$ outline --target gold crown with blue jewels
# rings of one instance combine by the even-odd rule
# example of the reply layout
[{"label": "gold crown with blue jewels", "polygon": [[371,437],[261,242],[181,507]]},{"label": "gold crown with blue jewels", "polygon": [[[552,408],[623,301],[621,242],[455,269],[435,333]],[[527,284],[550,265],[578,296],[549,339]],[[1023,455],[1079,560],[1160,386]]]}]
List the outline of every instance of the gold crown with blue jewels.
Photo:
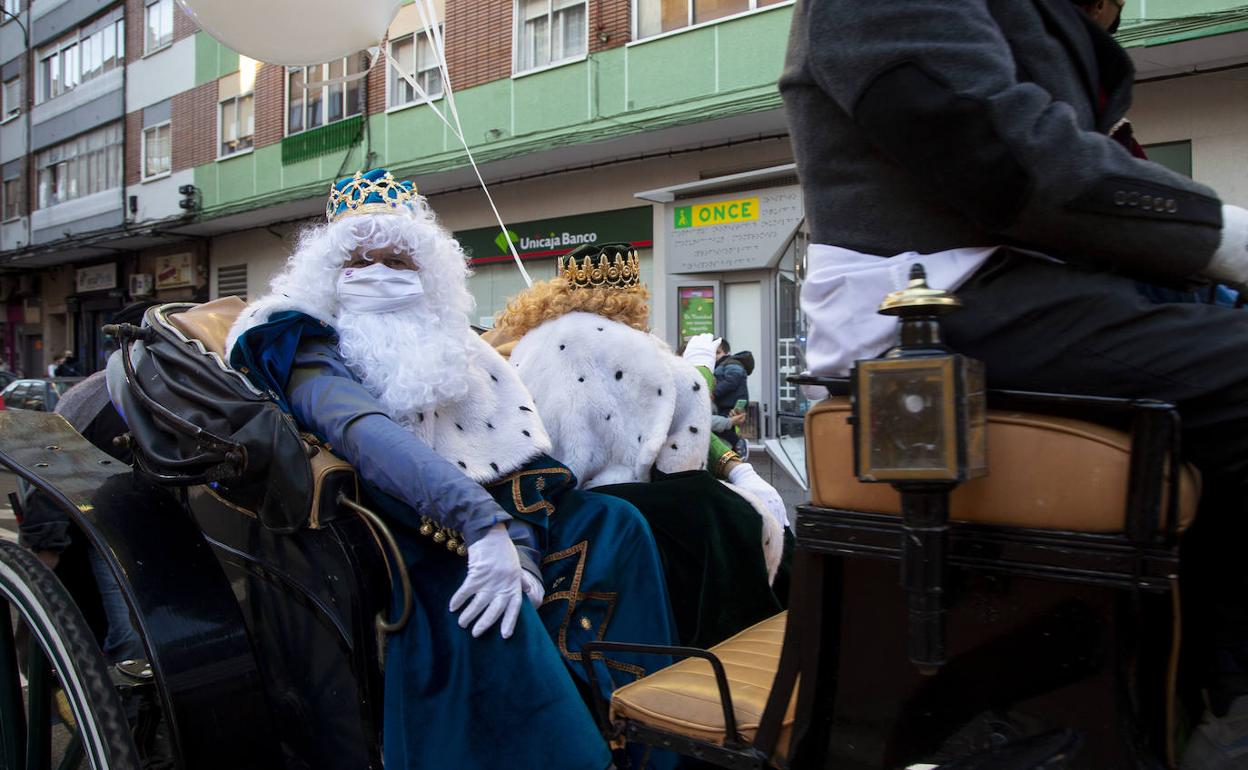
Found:
[{"label": "gold crown with blue jewels", "polygon": [[351,216],[367,214],[407,214],[417,199],[417,190],[411,182],[406,180],[396,180],[390,172],[384,169],[375,169],[365,172],[357,172],[352,176],[337,181],[331,186],[326,208],[327,222],[333,223]]},{"label": "gold crown with blue jewels", "polygon": [[637,290],[640,286],[640,271],[637,253],[628,243],[606,243],[599,245],[588,245],[577,248],[564,257],[558,259],[558,275],[564,279],[570,289],[606,288],[616,290]]}]

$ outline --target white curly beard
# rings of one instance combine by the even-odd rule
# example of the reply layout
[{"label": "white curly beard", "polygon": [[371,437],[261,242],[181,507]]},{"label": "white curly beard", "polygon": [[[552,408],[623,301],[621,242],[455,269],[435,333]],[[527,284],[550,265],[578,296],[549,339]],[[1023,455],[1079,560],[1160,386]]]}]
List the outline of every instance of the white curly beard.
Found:
[{"label": "white curly beard", "polygon": [[412,309],[387,313],[350,313],[342,309],[338,316],[339,348],[346,362],[393,419],[410,427],[420,413],[465,398],[468,394],[473,363],[469,348],[469,336],[474,334],[462,317],[449,319],[432,312],[423,296]]}]

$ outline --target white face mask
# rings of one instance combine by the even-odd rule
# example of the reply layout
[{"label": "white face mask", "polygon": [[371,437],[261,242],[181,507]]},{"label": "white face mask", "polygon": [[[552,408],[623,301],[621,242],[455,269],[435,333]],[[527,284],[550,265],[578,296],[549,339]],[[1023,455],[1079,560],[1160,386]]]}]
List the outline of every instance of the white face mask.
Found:
[{"label": "white face mask", "polygon": [[393,269],[382,264],[374,264],[361,268],[344,268],[337,278],[337,295],[342,309],[355,313],[386,313],[408,308],[415,298],[423,294],[423,287],[417,271]]}]

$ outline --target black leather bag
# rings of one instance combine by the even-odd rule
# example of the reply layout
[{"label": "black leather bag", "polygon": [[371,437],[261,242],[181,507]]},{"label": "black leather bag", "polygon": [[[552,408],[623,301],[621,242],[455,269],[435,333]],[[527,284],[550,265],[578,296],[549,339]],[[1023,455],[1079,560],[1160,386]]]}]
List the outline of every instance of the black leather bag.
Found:
[{"label": "black leather bag", "polygon": [[279,533],[290,533],[307,524],[313,491],[313,481],[307,451],[293,418],[283,412],[270,395],[256,387],[198,340],[190,339],[168,319],[195,306],[186,302],[156,306],[146,311],[141,328],[125,324],[112,330],[122,343],[109,362],[109,389],[129,427],[136,470],[160,484],[170,486],[209,485],[215,493],[232,503],[255,513],[266,528]]}]

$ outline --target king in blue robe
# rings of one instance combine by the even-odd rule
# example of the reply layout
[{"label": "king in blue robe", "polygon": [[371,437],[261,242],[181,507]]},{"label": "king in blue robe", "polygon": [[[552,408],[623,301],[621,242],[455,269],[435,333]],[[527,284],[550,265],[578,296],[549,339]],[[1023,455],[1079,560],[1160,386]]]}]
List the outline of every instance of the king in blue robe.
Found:
[{"label": "king in blue robe", "polygon": [[[384,753],[387,768],[490,767],[606,768],[612,759],[577,688],[589,692],[579,653],[584,642],[600,639],[647,644],[675,644],[676,633],[654,539],[643,517],[631,504],[609,496],[578,490],[572,472],[540,450],[543,432],[531,401],[506,363],[483,343],[468,342],[467,357],[496,387],[469,407],[441,402],[401,424],[343,353],[333,319],[344,308],[326,306],[324,293],[298,296],[294,288],[330,268],[340,271],[350,255],[307,248],[307,238],[270,294],[256,303],[231,332],[230,363],[275,398],[300,426],[357,468],[369,502],[388,520],[403,553],[414,591],[414,608],[406,627],[390,637],[386,651]],[[503,524],[524,570],[540,580],[545,595],[539,609],[524,600],[509,639],[492,629],[474,637],[447,607],[467,576],[468,554],[496,526]],[[405,204],[414,197],[381,171],[337,183],[338,203],[331,194],[330,228],[361,227],[342,215],[373,203],[400,210],[372,209],[366,229],[374,250],[379,232],[389,255],[397,238],[384,236],[386,228],[432,227],[423,237],[449,239],[424,208]],[[664,657],[621,654],[594,661],[601,695],[672,662]],[[434,250],[408,255],[427,284],[437,282]],[[517,457],[515,441],[498,436],[503,430],[515,435],[524,451]],[[413,303],[424,301],[427,287],[409,295]]]}]

